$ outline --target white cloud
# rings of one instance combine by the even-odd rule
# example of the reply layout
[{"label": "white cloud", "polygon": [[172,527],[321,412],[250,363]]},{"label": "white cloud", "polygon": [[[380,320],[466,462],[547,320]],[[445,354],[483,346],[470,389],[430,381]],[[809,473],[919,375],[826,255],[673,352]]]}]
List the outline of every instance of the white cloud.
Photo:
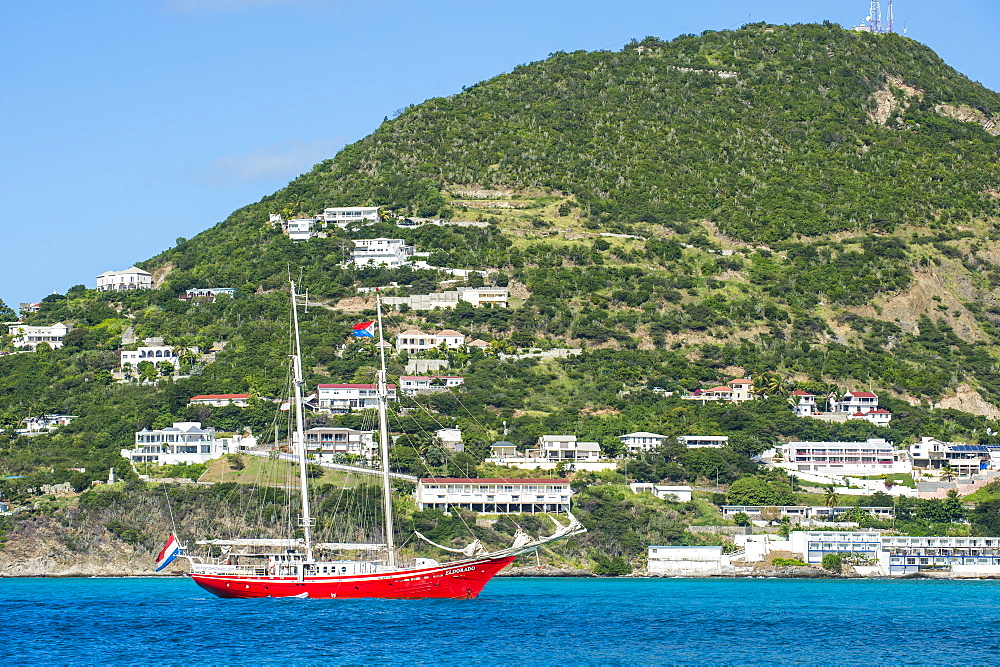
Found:
[{"label": "white cloud", "polygon": [[307,171],[320,161],[333,157],[338,149],[344,145],[346,138],[339,138],[334,140],[322,139],[307,144],[297,140],[290,141],[241,154],[222,155],[197,173],[197,180],[218,186],[228,186],[271,182],[277,179],[291,179]]}]

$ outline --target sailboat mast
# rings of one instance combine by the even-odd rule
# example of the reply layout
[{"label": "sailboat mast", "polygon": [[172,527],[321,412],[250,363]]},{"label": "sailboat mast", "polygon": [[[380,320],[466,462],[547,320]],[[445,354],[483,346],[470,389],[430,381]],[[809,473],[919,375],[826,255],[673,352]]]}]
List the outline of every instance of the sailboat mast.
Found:
[{"label": "sailboat mast", "polygon": [[381,364],[378,374],[377,394],[379,418],[379,434],[382,469],[382,482],[384,517],[388,558],[387,562],[390,567],[395,567],[396,563],[394,540],[392,504],[389,463],[389,441],[387,419],[387,402],[388,392],[386,378],[386,367],[383,334],[381,306],[381,296],[376,292],[376,298],[378,329],[378,343]]},{"label": "sailboat mast", "polygon": [[313,552],[311,530],[312,524],[307,483],[307,468],[304,438],[304,419],[302,395],[302,387],[304,383],[301,356],[301,346],[297,311],[295,282],[291,281],[291,300],[295,341],[295,352],[293,356],[294,392],[294,401],[296,420],[296,430],[294,436],[294,450],[299,462],[300,489],[301,497],[302,514],[300,521],[303,532],[307,562],[313,561]]}]

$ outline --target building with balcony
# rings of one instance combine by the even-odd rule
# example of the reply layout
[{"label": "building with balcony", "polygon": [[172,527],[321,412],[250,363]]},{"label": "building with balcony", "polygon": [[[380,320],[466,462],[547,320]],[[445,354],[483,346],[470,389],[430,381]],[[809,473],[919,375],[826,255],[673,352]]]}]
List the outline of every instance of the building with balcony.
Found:
[{"label": "building with balcony", "polygon": [[871,392],[855,391],[845,393],[841,399],[833,404],[833,412],[852,414],[859,412],[866,414],[870,411],[878,409],[878,399],[877,395]]},{"label": "building with balcony", "polygon": [[446,391],[454,387],[462,386],[465,378],[457,376],[400,376],[400,391],[405,395],[412,395],[424,393],[432,393]]},{"label": "building with balcony", "polygon": [[314,229],[318,221],[313,218],[296,218],[283,223],[284,230],[290,239],[294,241],[307,241],[318,236],[318,232]]},{"label": "building with balcony", "polygon": [[398,268],[407,262],[414,252],[414,247],[406,244],[404,239],[375,238],[354,240],[355,247],[351,254],[351,260],[357,267],[372,266],[385,266],[389,268]]},{"label": "building with balcony", "polygon": [[797,471],[824,474],[847,475],[873,475],[895,473],[909,473],[912,468],[908,459],[895,449],[892,444],[881,438],[871,438],[863,442],[794,442],[779,446],[776,451],[781,454],[780,461],[775,459],[774,464],[793,472]]},{"label": "building with balcony", "polygon": [[152,288],[152,274],[137,267],[133,266],[121,271],[108,271],[96,276],[96,290],[101,291],[128,291]]},{"label": "building with balcony", "polygon": [[[318,410],[333,413],[344,413],[378,407],[377,386],[373,384],[319,384],[316,397]],[[387,384],[387,401],[393,401],[397,399],[395,384]]]},{"label": "building with balcony", "polygon": [[726,385],[722,385],[704,390],[697,390],[690,394],[681,395],[683,400],[719,401],[742,402],[752,400],[753,396],[753,389],[752,380],[744,378],[729,381]]},{"label": "building with balcony", "polygon": [[554,462],[571,461],[601,461],[601,453],[599,444],[595,442],[579,442],[576,435],[541,435],[537,441],[537,449],[527,451],[528,455]]},{"label": "building with balcony", "polygon": [[906,450],[913,467],[918,469],[939,471],[946,467],[953,473],[958,476],[970,476],[995,467],[993,463],[993,450],[983,445],[941,441],[932,437],[922,437],[920,442],[909,445]]},{"label": "building with balcony", "polygon": [[679,442],[689,448],[720,448],[728,445],[729,436],[723,435],[684,435],[677,438]]},{"label": "building with balcony", "polygon": [[676,502],[689,502],[692,498],[692,487],[687,485],[666,485],[647,483],[631,483],[629,486],[633,493],[650,493],[656,497],[665,500]]},{"label": "building with balcony", "polygon": [[[156,365],[164,361],[169,362],[178,371],[181,363],[181,355],[185,348],[181,348],[174,346],[158,344],[149,344],[138,347],[134,350],[121,350],[120,355],[120,361],[122,369],[136,369],[141,361],[148,361]],[[185,349],[191,353],[197,353],[197,348],[193,346]]]},{"label": "building with balcony", "polygon": [[625,449],[630,453],[637,453],[654,449],[664,445],[669,437],[649,432],[635,432],[619,436],[619,439]]},{"label": "building with balcony", "polygon": [[63,339],[71,328],[61,322],[54,323],[56,324],[35,326],[19,324],[8,325],[9,335],[13,336],[12,345],[19,348],[26,348],[35,350],[39,344],[46,343],[53,349],[61,348],[63,344]]},{"label": "building with balcony", "polygon": [[880,520],[891,520],[895,515],[894,507],[870,506],[837,506],[833,507],[821,506],[753,506],[725,505],[721,507],[723,518],[731,519],[736,515],[741,513],[746,514],[752,521],[779,521],[787,517],[794,524],[836,521],[843,515],[858,509]]},{"label": "building with balcony", "polygon": [[351,223],[368,223],[377,222],[379,218],[378,211],[380,207],[366,207],[356,206],[354,207],[333,207],[325,208],[322,217],[326,225],[333,225],[342,229],[347,227]]},{"label": "building with balcony", "polygon": [[560,513],[569,511],[572,493],[568,479],[506,479],[484,478],[461,479],[457,478],[424,478],[419,480],[415,493],[417,509],[431,508],[447,511],[454,506],[476,512],[504,514],[521,513]]},{"label": "building with balcony", "polygon": [[232,405],[239,407],[245,407],[249,406],[250,394],[211,394],[209,395],[198,395],[189,399],[189,405],[206,405],[214,407],[222,407]]},{"label": "building with balcony", "polygon": [[800,390],[796,390],[791,393],[791,398],[794,403],[793,410],[797,416],[809,416],[819,411],[817,403],[816,396],[807,392]]},{"label": "building with balcony", "polygon": [[366,460],[373,459],[376,454],[375,432],[341,427],[316,427],[305,430],[305,447],[308,454],[323,462],[337,462],[348,456],[358,457]]},{"label": "building with balcony", "polygon": [[396,335],[396,352],[405,352],[409,354],[415,354],[437,348],[442,345],[449,349],[460,349],[465,342],[465,335],[453,330],[442,330],[436,333],[427,334],[419,330],[408,330]]},{"label": "building with balcony", "polygon": [[144,429],[135,433],[135,443],[133,449],[121,449],[121,455],[135,463],[149,463],[159,465],[188,464],[204,463],[212,459],[220,457],[229,451],[228,443],[221,439],[217,439],[215,428],[202,428],[201,422],[175,422],[172,426],[155,430]]},{"label": "building with balcony", "polygon": [[217,298],[222,297],[235,298],[235,288],[195,288],[186,290],[185,294],[179,296],[178,299],[183,301],[188,300],[193,300],[197,299],[212,302],[216,301]]}]

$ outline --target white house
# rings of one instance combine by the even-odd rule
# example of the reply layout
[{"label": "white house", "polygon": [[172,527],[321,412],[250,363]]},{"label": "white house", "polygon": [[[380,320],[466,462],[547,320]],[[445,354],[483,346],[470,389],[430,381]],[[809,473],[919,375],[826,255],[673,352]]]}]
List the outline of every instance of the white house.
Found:
[{"label": "white house", "polygon": [[108,271],[96,276],[96,290],[101,291],[126,291],[152,288],[152,274],[137,267],[133,266],[121,271]]},{"label": "white house", "polygon": [[[336,413],[342,413],[378,407],[377,388],[376,384],[319,384],[317,390],[318,410]],[[394,401],[397,397],[395,384],[387,384],[387,400]]]},{"label": "white house", "polygon": [[722,552],[722,546],[667,546],[653,545],[648,547],[647,554],[647,571],[652,574],[677,575],[697,575],[720,574],[730,569],[729,559]]},{"label": "white house", "polygon": [[576,435],[542,435],[537,439],[537,450],[529,450],[529,454],[537,452],[536,456],[552,461],[601,461],[600,445],[595,442],[578,442]]},{"label": "white house", "polygon": [[[156,365],[163,361],[169,362],[176,370],[180,368],[180,348],[167,345],[143,345],[134,350],[121,350],[120,357],[123,370],[128,367],[136,369],[141,361],[148,361]],[[188,347],[189,352],[197,352],[197,347]]]},{"label": "white house", "polygon": [[377,222],[379,218],[378,213],[378,207],[333,207],[325,208],[322,217],[324,221],[327,225],[334,225],[342,229],[352,222]]},{"label": "white house", "polygon": [[63,338],[70,329],[67,325],[58,322],[51,325],[34,326],[19,324],[10,325],[8,328],[10,336],[14,336],[12,343],[15,347],[28,348],[35,350],[40,343],[46,343],[53,349],[61,348],[63,344]]},{"label": "white house", "polygon": [[742,402],[752,400],[753,396],[753,389],[752,380],[744,378],[729,381],[726,385],[722,385],[705,390],[698,390],[691,394],[683,395],[681,398],[685,400],[700,400],[704,402],[712,400],[721,401]]},{"label": "white house", "polygon": [[464,451],[464,445],[462,431],[458,428],[443,428],[435,431],[435,437],[440,440],[444,448],[454,452]]},{"label": "white house", "polygon": [[390,268],[398,268],[407,262],[414,252],[414,247],[406,244],[404,239],[375,238],[354,240],[355,247],[351,254],[351,260],[357,267],[385,265]]},{"label": "white house", "polygon": [[775,461],[775,465],[789,470],[822,474],[849,475],[873,475],[895,473],[909,473],[912,468],[909,461],[897,451],[892,444],[881,438],[870,438],[863,442],[792,442],[778,447],[777,451],[781,453],[782,462]]},{"label": "white house", "polygon": [[501,307],[507,307],[509,300],[509,290],[505,288],[474,288],[462,287],[455,290],[402,297],[383,297],[383,303],[390,306],[406,305],[415,310],[430,310],[436,308],[453,308],[463,301],[477,307],[487,304],[491,304]]},{"label": "white house", "polygon": [[457,289],[460,300],[465,301],[477,307],[487,304],[492,304],[501,307],[507,307],[509,300],[509,292],[508,288],[494,287],[475,288],[463,287]]},{"label": "white house", "polygon": [[647,483],[631,483],[629,486],[633,493],[650,493],[660,499],[682,502],[689,502],[692,498],[692,487],[685,485],[676,485],[676,486]]},{"label": "white house", "polygon": [[374,458],[376,451],[376,445],[374,437],[375,431],[358,430],[344,427],[315,427],[305,430],[305,446],[308,453],[321,461],[335,462],[342,456],[352,455],[366,459]]},{"label": "white house", "polygon": [[176,422],[170,427],[152,430],[144,429],[135,434],[135,443],[133,448],[120,450],[122,456],[136,463],[151,463],[159,465],[188,464],[202,463],[226,454],[229,448],[223,440],[217,439],[215,429],[211,428],[202,428],[200,422]]},{"label": "white house", "polygon": [[418,330],[408,330],[396,335],[396,351],[413,354],[436,348],[442,344],[448,349],[459,349],[465,342],[465,335],[453,330],[442,330],[436,333],[428,334]]},{"label": "white house", "polygon": [[940,470],[947,466],[955,475],[964,476],[979,474],[981,470],[986,470],[994,467],[991,450],[983,445],[941,441],[932,437],[922,437],[920,442],[909,445],[907,451],[910,460],[914,468],[926,470]]},{"label": "white house", "polygon": [[284,225],[285,231],[290,239],[294,241],[306,241],[317,236],[317,232],[312,228],[317,224],[317,220],[313,218],[299,218],[288,220]]},{"label": "white house", "polygon": [[566,512],[570,510],[570,500],[573,493],[566,479],[433,478],[419,479],[415,493],[417,508],[422,510],[428,508],[447,510],[452,507],[459,507],[476,512],[506,514],[511,513]]},{"label": "white house", "polygon": [[677,437],[679,442],[689,448],[720,448],[728,445],[729,436],[721,435],[685,435]]},{"label": "white house", "polygon": [[78,417],[74,415],[46,414],[39,417],[31,417],[24,420],[25,428],[15,430],[15,433],[22,434],[35,434],[43,432],[48,432],[56,430],[60,426],[67,425]]},{"label": "white house", "polygon": [[619,436],[619,439],[628,452],[633,453],[643,451],[649,451],[663,445],[668,438],[667,436],[657,434],[648,432],[635,432]]},{"label": "white house", "polygon": [[869,411],[878,409],[878,399],[877,395],[871,392],[846,392],[840,400],[835,402],[833,411],[839,413],[846,413],[853,414],[859,412],[868,413]]},{"label": "white house", "polygon": [[796,390],[791,393],[791,399],[795,402],[793,407],[794,411],[797,416],[809,416],[818,411],[816,396],[807,392],[800,390]]},{"label": "white house", "polygon": [[464,378],[457,376],[400,376],[400,390],[403,394],[410,395],[421,393],[429,393],[447,390],[464,384]]},{"label": "white house", "polygon": [[235,298],[235,288],[194,288],[186,290],[185,294],[178,297],[178,299],[183,300],[203,299],[209,301],[214,302],[217,298],[222,296],[231,298]]},{"label": "white house", "polygon": [[216,407],[222,407],[230,405],[234,405],[238,407],[247,407],[249,403],[250,394],[212,394],[208,395],[199,395],[192,397],[189,401],[189,405],[206,405]]}]

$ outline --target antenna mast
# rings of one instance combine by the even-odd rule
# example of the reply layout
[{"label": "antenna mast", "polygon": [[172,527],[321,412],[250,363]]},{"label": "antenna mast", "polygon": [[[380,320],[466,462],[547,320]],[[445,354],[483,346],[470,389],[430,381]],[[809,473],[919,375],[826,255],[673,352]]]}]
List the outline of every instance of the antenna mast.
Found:
[{"label": "antenna mast", "polygon": [[870,7],[867,21],[870,32],[875,33],[882,33],[880,0],[870,0]]},{"label": "antenna mast", "polygon": [[886,27],[885,32],[889,33],[893,33],[894,29],[893,0],[887,0]]}]

